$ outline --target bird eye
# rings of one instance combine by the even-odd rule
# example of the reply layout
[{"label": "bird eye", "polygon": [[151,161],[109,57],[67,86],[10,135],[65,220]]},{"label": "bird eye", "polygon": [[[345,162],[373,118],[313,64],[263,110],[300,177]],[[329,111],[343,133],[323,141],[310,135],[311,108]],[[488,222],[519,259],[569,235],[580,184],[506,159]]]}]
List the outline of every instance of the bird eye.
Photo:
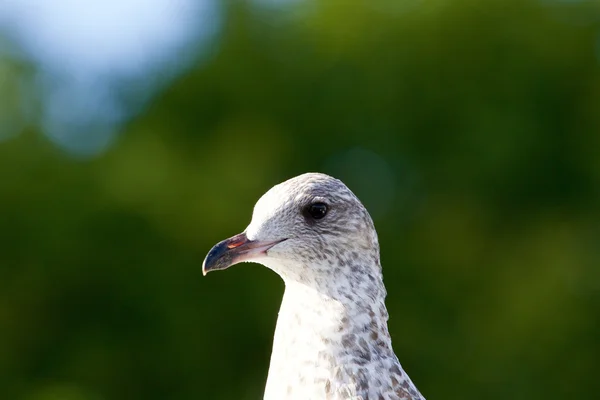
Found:
[{"label": "bird eye", "polygon": [[327,210],[327,205],[323,203],[316,203],[309,205],[307,209],[308,214],[314,219],[316,220],[321,219],[326,215],[328,208]]}]

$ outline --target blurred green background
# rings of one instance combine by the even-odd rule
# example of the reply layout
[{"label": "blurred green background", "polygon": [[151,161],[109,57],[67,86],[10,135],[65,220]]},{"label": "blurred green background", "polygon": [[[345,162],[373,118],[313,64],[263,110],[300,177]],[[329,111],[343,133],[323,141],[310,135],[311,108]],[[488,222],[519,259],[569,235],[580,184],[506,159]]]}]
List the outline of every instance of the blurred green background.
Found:
[{"label": "blurred green background", "polygon": [[[0,398],[25,400],[152,399],[262,399],[276,317],[284,286],[277,276],[262,266],[247,264],[202,278],[201,263],[211,245],[246,228],[256,199],[273,185],[302,172],[321,171],[343,179],[371,211],[379,233],[394,347],[406,370],[428,399],[506,399],[595,398],[600,391],[600,8],[598,1],[505,0],[407,1],[300,0],[274,4],[239,1],[219,2],[220,27],[209,43],[192,40],[169,58],[174,65],[185,59],[193,60],[174,74],[168,67],[138,72],[134,80],[121,82],[115,92],[128,116],[115,122],[113,135],[100,150],[80,152],[56,141],[48,132],[61,132],[62,126],[48,122],[46,110],[56,104],[44,97],[39,78],[44,69],[10,34],[0,35],[0,68],[0,380]],[[92,121],[76,129],[85,139],[101,131]],[[143,102],[135,102],[156,81],[161,81]],[[66,108],[67,122],[80,112]]]}]

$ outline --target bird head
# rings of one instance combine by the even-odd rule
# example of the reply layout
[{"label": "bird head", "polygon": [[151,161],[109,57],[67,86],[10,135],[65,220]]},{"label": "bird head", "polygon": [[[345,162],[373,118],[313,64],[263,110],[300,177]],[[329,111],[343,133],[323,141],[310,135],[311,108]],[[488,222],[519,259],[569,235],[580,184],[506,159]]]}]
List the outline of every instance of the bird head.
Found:
[{"label": "bird head", "polygon": [[[307,173],[288,180],[275,186],[262,196],[255,206],[251,222],[243,232],[219,243],[210,250],[203,263],[203,274],[216,270],[222,270],[241,262],[251,261],[262,264],[275,271],[286,281],[309,282],[323,278],[336,279],[349,270],[362,268],[366,265],[379,265],[379,249],[377,237],[370,215],[355,195],[341,181],[324,174],[316,173]],[[363,271],[375,273],[380,271]]]}]

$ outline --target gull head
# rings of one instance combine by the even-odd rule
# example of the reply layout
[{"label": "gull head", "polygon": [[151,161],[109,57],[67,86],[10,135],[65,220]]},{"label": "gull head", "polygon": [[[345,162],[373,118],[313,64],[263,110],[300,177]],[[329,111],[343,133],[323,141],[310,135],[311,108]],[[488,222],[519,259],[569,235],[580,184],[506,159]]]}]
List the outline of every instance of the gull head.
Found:
[{"label": "gull head", "polygon": [[347,281],[349,276],[375,281],[380,274],[379,247],[376,232],[370,215],[355,195],[339,180],[321,173],[307,173],[288,180],[273,187],[259,199],[255,206],[251,222],[243,232],[220,242],[211,249],[203,262],[203,274],[216,270],[222,270],[239,263],[250,261],[262,264],[279,274],[287,283],[293,281],[312,285],[339,280]]}]

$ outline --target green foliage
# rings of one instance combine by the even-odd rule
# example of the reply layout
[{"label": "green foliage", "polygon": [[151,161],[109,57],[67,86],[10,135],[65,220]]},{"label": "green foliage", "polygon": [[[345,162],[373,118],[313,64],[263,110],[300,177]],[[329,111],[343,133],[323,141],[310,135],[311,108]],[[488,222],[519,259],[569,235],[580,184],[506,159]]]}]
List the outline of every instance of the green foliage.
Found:
[{"label": "green foliage", "polygon": [[[142,399],[261,399],[282,285],[273,273],[255,265],[244,265],[202,278],[201,261],[212,244],[245,228],[256,199],[273,184],[304,171],[332,172],[347,183],[372,211],[379,232],[395,350],[416,384],[429,399],[470,399],[593,398],[600,389],[597,377],[600,348],[600,66],[597,51],[600,12],[594,3],[547,4],[530,1],[446,2],[355,2],[333,1],[297,3],[284,20],[278,13],[235,5],[228,8],[228,23],[211,60],[178,78],[130,125],[107,153],[91,161],[74,160],[44,140],[37,125],[0,145],[0,398],[41,400]],[[0,58],[0,105],[0,121],[24,121],[14,81],[32,81],[31,70]]]}]

